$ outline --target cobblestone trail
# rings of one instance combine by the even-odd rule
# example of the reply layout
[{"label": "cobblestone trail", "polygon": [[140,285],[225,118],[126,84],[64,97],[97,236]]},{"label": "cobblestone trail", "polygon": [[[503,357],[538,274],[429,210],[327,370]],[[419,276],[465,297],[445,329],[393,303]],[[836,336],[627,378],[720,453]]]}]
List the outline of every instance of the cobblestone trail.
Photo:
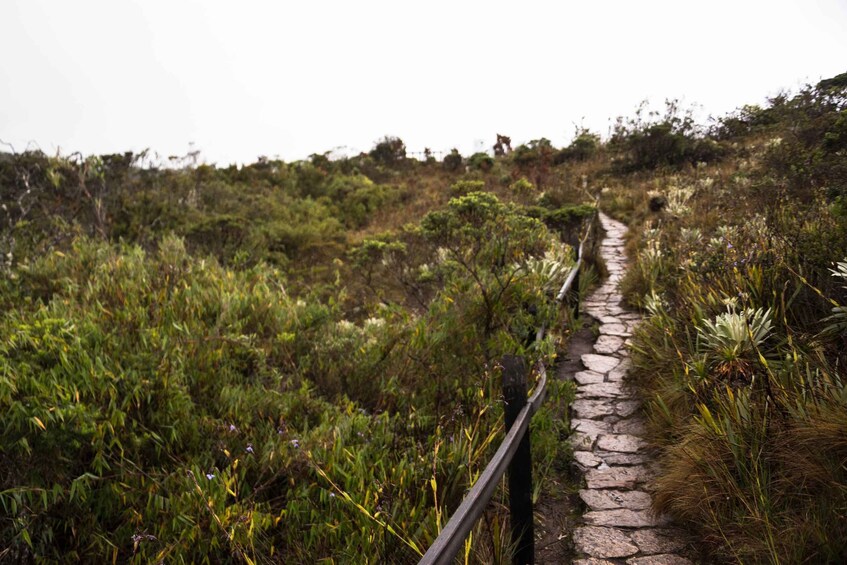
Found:
[{"label": "cobblestone trail", "polygon": [[575,373],[578,389],[572,408],[573,446],[577,463],[584,472],[587,488],[580,491],[580,496],[590,510],[583,516],[585,524],[574,530],[573,539],[578,556],[573,565],[691,565],[691,561],[677,553],[686,545],[684,534],[673,529],[666,519],[650,512],[651,498],[645,487],[652,477],[651,461],[641,437],[644,432],[644,424],[635,395],[628,390],[623,379],[630,365],[626,343],[641,316],[623,309],[618,285],[626,267],[623,247],[624,225],[602,214],[600,218],[607,235],[601,246],[601,252],[610,273],[609,279],[588,298],[584,305],[585,312],[600,321],[600,334],[591,353],[581,356],[586,370]]}]

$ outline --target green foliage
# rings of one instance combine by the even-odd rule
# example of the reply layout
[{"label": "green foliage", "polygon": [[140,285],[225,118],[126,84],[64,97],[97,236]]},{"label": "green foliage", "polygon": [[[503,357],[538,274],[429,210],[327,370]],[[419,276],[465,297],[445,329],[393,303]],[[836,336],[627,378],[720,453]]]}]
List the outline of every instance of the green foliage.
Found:
[{"label": "green foliage", "polygon": [[554,163],[555,149],[547,138],[541,138],[519,146],[510,154],[510,158],[516,169],[515,176],[519,175],[532,178],[539,188],[543,186],[547,183],[550,170]]},{"label": "green foliage", "polygon": [[828,79],[821,80],[817,85],[816,90],[828,92],[842,92],[847,89],[847,73],[842,73]]},{"label": "green foliage", "polygon": [[[829,324],[823,329],[822,334],[829,336],[847,338],[847,306],[840,305],[836,304],[832,309],[832,314],[822,320]],[[831,271],[834,276],[847,284],[847,258],[845,261],[841,261],[836,264],[836,269]],[[842,289],[847,290],[847,285],[843,285]]]},{"label": "green foliage", "polygon": [[[68,158],[48,158],[39,153],[25,153],[0,164],[0,180],[6,188],[0,198],[8,211],[0,225],[0,250],[4,256],[22,260],[41,252],[40,246],[68,239],[69,225],[75,224],[90,235],[134,241],[150,248],[162,237],[172,232],[184,237],[192,253],[211,254],[227,265],[245,258],[251,265],[263,260],[282,266],[301,265],[303,261],[325,261],[339,254],[347,239],[346,230],[366,228],[378,211],[399,199],[401,192],[397,187],[376,183],[353,168],[344,174],[324,155],[313,155],[311,160],[288,165],[282,162],[263,160],[245,167],[220,169],[207,165],[182,169],[155,170],[138,167],[145,155],[104,156],[81,161]],[[395,140],[384,141],[400,155]]]},{"label": "green foliage", "polygon": [[847,197],[847,165],[844,158],[847,153],[847,88],[840,86],[839,77],[835,77],[830,84],[823,80],[816,88],[807,87],[791,99],[784,101],[779,108],[783,120],[792,122],[792,127],[780,130],[779,135],[768,146],[765,158],[768,165],[775,173],[784,177],[786,181],[779,191],[789,193],[795,198],[807,191],[810,185],[823,188],[830,200]]},{"label": "green foliage", "polygon": [[[642,221],[632,243],[634,264],[622,283],[630,301],[644,307],[649,315],[632,340],[635,376],[648,404],[653,440],[660,449],[663,471],[657,479],[656,507],[692,527],[710,546],[716,558],[736,562],[840,562],[846,558],[843,541],[847,531],[841,518],[847,506],[844,429],[847,411],[842,305],[846,296],[840,263],[847,254],[847,225],[822,186],[832,187],[840,177],[838,122],[842,111],[838,88],[823,93],[809,87],[793,98],[782,97],[766,109],[749,110],[751,129],[742,131],[747,161],[684,173],[650,179],[632,199],[646,203],[653,190],[666,186],[670,210],[657,214],[635,211],[633,216]],[[753,133],[775,136],[760,146]]]},{"label": "green foliage", "polygon": [[462,156],[457,149],[453,148],[450,153],[443,158],[442,163],[442,167],[447,171],[454,172],[459,171],[462,167],[464,162]]},{"label": "green foliage", "polygon": [[449,192],[453,196],[463,196],[473,192],[478,192],[483,191],[485,187],[485,181],[467,180],[459,180],[450,186]]},{"label": "green foliage", "polygon": [[579,128],[576,133],[573,140],[569,146],[557,152],[554,157],[554,164],[557,165],[570,161],[584,161],[594,156],[600,148],[601,144],[600,136],[584,128]]},{"label": "green foliage", "polygon": [[700,162],[712,162],[721,159],[725,153],[718,143],[704,136],[697,126],[690,111],[683,111],[676,100],[666,100],[665,105],[665,114],[661,117],[658,112],[649,111],[645,117],[646,102],[639,107],[634,118],[626,120],[618,118],[608,146],[619,153],[618,166],[627,171],[632,171],[665,167],[678,167],[685,164],[695,165]]},{"label": "green foliage", "polygon": [[714,133],[718,139],[731,139],[766,132],[779,122],[779,117],[773,108],[763,108],[757,105],[745,105],[736,111],[722,118]]},{"label": "green foliage", "polygon": [[748,308],[736,313],[734,306],[729,305],[726,312],[718,315],[714,320],[704,320],[698,330],[700,345],[711,368],[718,374],[745,374],[747,364],[755,362],[754,354],[758,354],[759,349],[772,330],[772,321],[771,310],[756,309]]},{"label": "green foliage", "polygon": [[521,177],[510,185],[510,190],[519,195],[527,195],[535,191],[536,187],[527,179],[525,177]]},{"label": "green foliage", "polygon": [[495,162],[493,157],[483,152],[476,152],[468,158],[468,165],[471,170],[477,170],[487,172],[493,168]]},{"label": "green foliage", "polygon": [[406,148],[404,143],[400,138],[387,136],[376,144],[369,154],[371,158],[378,163],[387,166],[395,166],[405,160],[406,156]]},{"label": "green foliage", "polygon": [[[541,222],[487,193],[471,192],[399,233],[367,238],[345,256],[365,280],[370,292],[347,311],[347,288],[334,285],[332,297],[292,291],[288,275],[251,255],[253,251],[295,257],[330,233],[343,234],[342,219],[356,218],[352,210],[333,209],[334,200],[355,204],[354,195],[381,195],[381,187],[358,174],[318,174],[329,163],[315,159],[283,173],[266,168],[252,171],[201,169],[188,173],[170,172],[175,182],[211,187],[192,204],[179,204],[168,222],[186,232],[186,239],[169,234],[144,246],[110,243],[98,237],[75,237],[68,246],[22,259],[6,268],[0,291],[5,314],[0,321],[0,510],[4,557],[14,560],[150,562],[309,561],[329,559],[405,562],[417,558],[488,461],[502,430],[496,362],[505,352],[550,357],[552,342],[530,347],[526,339],[541,322],[553,323],[559,314],[550,294],[570,265],[557,239]],[[282,190],[252,190],[241,197],[260,206],[254,211],[233,197],[223,176],[241,180],[247,174],[288,184],[291,174],[312,180],[285,186],[306,188],[311,195],[299,199]],[[551,437],[562,430],[549,421],[535,436],[550,449],[540,460],[548,468],[563,455]],[[152,230],[133,213],[126,214],[125,230]],[[202,251],[223,257],[228,267]]]},{"label": "green foliage", "polygon": [[562,240],[568,242],[577,241],[584,231],[585,221],[595,215],[596,209],[593,205],[585,204],[566,206],[551,209],[539,206],[532,206],[524,208],[524,213],[540,220],[551,230],[559,234]]}]

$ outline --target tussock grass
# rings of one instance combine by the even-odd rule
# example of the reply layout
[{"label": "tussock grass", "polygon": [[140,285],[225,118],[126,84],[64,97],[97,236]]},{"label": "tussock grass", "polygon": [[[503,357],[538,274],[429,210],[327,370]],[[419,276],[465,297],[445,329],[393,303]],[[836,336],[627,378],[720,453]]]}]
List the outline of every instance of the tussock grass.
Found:
[{"label": "tussock grass", "polygon": [[[668,513],[698,532],[715,561],[754,563],[840,563],[847,560],[847,368],[843,327],[839,324],[846,295],[838,262],[847,258],[847,219],[838,197],[817,188],[822,180],[838,186],[845,178],[835,153],[827,149],[823,130],[798,140],[796,130],[832,127],[844,105],[843,94],[828,99],[811,87],[784,105],[761,111],[780,113],[767,128],[733,137],[733,152],[719,163],[632,175],[610,182],[603,201],[613,213],[630,221],[634,236],[627,247],[634,264],[622,283],[629,302],[644,309],[648,315],[635,333],[633,345],[634,379],[647,404],[652,442],[659,451],[662,471],[656,483],[656,510]],[[657,193],[670,199],[662,211],[649,211],[648,199]],[[814,154],[818,164],[801,172],[800,162]]]}]

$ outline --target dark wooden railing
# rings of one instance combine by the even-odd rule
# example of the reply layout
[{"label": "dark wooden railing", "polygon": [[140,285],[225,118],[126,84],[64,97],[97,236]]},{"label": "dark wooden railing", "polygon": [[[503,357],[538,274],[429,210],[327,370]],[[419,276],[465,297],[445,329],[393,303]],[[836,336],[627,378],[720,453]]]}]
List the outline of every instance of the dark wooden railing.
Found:
[{"label": "dark wooden railing", "polygon": [[[458,553],[477,520],[481,517],[505,472],[509,470],[510,522],[513,545],[516,549],[513,562],[521,565],[534,563],[534,539],[532,501],[531,457],[529,424],[532,417],[542,404],[547,392],[547,377],[545,365],[539,361],[537,365],[538,380],[532,395],[527,400],[527,372],[524,358],[515,356],[505,356],[502,361],[503,388],[506,435],[494,456],[439,535],[420,561],[418,565],[449,564]],[[583,263],[584,248],[596,219],[596,211],[575,249],[576,261],[555,299],[560,303],[573,296],[572,306],[579,312],[579,276]],[[536,332],[536,341],[543,340],[547,329],[543,326]]]}]

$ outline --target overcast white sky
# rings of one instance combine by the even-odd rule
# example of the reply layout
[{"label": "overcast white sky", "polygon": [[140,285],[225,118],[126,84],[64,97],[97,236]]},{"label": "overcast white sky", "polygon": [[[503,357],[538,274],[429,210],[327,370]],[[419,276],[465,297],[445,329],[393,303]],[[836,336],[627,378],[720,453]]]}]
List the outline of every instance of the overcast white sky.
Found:
[{"label": "overcast white sky", "polygon": [[490,148],[498,131],[518,142],[547,137],[557,145],[567,144],[579,122],[605,135],[612,117],[631,114],[641,99],[660,105],[666,97],[701,105],[706,113],[720,115],[746,103],[760,103],[783,88],[793,88],[847,71],[847,0],[718,0],[693,2],[645,0],[515,1],[352,1],[82,0],[0,0],[0,138],[20,151],[31,141],[48,153],[103,153],[150,148],[164,155],[186,153],[192,141],[210,163],[249,162],[261,154],[295,160],[343,146],[350,151],[369,150],[384,134],[402,137],[410,151]]}]

